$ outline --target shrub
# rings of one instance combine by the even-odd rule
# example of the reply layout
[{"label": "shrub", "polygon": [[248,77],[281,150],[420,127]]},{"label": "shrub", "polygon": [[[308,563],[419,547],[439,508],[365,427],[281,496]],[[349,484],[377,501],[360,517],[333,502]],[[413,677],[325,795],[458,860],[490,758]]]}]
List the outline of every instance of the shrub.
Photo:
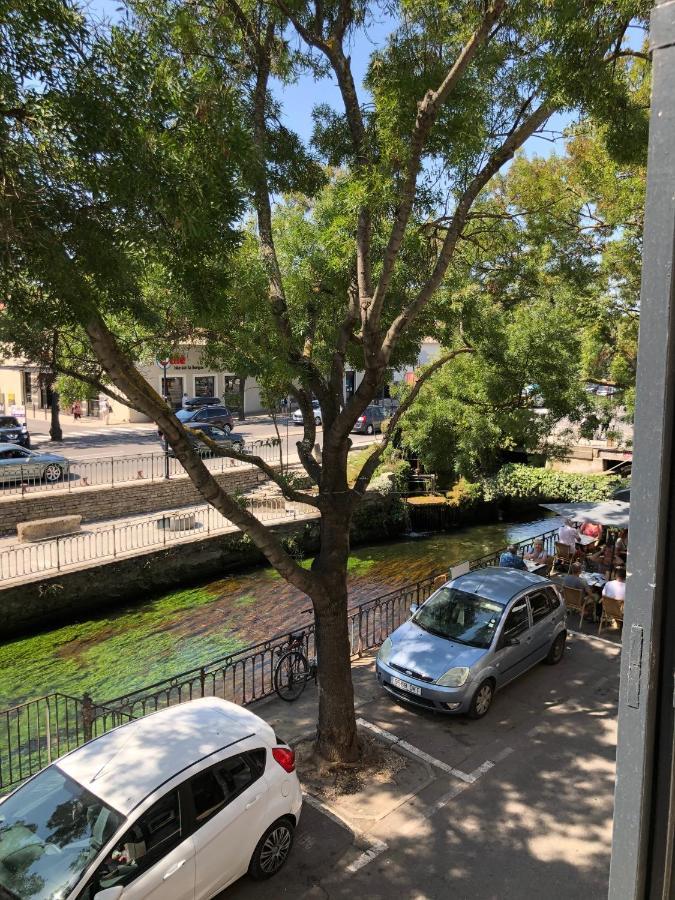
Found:
[{"label": "shrub", "polygon": [[623,479],[601,475],[561,472],[543,468],[535,468],[520,464],[507,464],[495,475],[482,481],[483,498],[487,501],[514,499],[539,501],[580,502],[594,502],[610,499],[614,491],[625,484]]}]

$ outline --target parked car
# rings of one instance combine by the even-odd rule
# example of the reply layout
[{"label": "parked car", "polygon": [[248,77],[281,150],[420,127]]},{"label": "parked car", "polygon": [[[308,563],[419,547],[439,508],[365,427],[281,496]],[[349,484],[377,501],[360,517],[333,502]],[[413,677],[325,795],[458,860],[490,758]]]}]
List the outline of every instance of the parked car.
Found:
[{"label": "parked car", "polygon": [[593,383],[587,383],[585,389],[587,393],[591,393],[600,397],[606,397],[613,396],[622,391],[622,388],[613,385],[609,385]]},{"label": "parked car", "polygon": [[490,567],[470,572],[446,583],[419,608],[413,607],[414,615],[386,639],[379,651],[376,664],[377,678],[385,689],[397,699],[440,712],[465,713],[479,719],[489,711],[495,692],[540,661],[557,665],[564,655],[566,636],[566,610],[560,590],[549,579],[520,570]]},{"label": "parked car", "polygon": [[373,405],[369,405],[355,423],[352,431],[358,433],[365,433],[371,435],[377,432],[381,434],[383,423],[392,415],[379,406]]},{"label": "parked car", "polygon": [[195,424],[207,424],[216,425],[227,431],[231,431],[234,427],[234,420],[231,411],[225,406],[221,404],[217,405],[199,407],[195,409],[181,409],[176,412],[176,416],[183,424],[191,427]]},{"label": "parked car", "polygon": [[[226,448],[241,452],[245,452],[245,439],[243,435],[229,431],[214,425],[197,423],[188,423],[188,427],[193,431],[204,434],[216,443],[221,444]],[[193,446],[200,451],[202,456],[206,458],[212,454],[208,446],[195,435],[190,434],[189,437]],[[173,449],[169,447],[169,455],[175,456]]]},{"label": "parked car", "polygon": [[[314,416],[315,425],[322,425],[322,415],[319,400],[312,400],[312,405]],[[292,413],[292,422],[297,425],[302,425],[304,421],[302,409],[299,409]]]},{"label": "parked car", "polygon": [[19,483],[25,480],[37,481],[42,480],[52,484],[68,477],[69,471],[69,460],[59,455],[30,450],[12,443],[0,443],[0,483]]},{"label": "parked car", "polygon": [[302,802],[294,754],[265,721],[246,709],[216,698],[203,698],[171,707],[115,728],[57,760],[0,802],[0,896],[15,898],[71,898],[77,900],[208,900],[247,872],[257,879],[269,878],[283,866],[290,852]]},{"label": "parked car", "polygon": [[20,422],[15,416],[0,415],[0,442],[17,444],[30,449],[30,435],[26,424]]},{"label": "parked car", "polygon": [[202,396],[198,397],[194,397],[183,400],[182,407],[186,409],[196,409],[205,406],[221,405],[222,401],[218,397],[212,396]]}]

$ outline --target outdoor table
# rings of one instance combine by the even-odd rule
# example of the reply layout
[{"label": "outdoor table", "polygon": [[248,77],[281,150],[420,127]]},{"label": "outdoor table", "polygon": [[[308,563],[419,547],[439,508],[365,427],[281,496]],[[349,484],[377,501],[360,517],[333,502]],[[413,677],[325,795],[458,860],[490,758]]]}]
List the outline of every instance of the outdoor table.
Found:
[{"label": "outdoor table", "polygon": [[530,573],[542,575],[546,573],[548,567],[546,563],[538,563],[532,560],[524,560],[525,565],[527,569]]},{"label": "outdoor table", "polygon": [[597,542],[599,538],[586,535],[580,535],[577,540],[577,543],[584,547]]},{"label": "outdoor table", "polygon": [[580,578],[587,583],[589,587],[599,589],[597,590],[602,590],[607,580],[607,579],[599,573],[584,572],[580,574]]}]

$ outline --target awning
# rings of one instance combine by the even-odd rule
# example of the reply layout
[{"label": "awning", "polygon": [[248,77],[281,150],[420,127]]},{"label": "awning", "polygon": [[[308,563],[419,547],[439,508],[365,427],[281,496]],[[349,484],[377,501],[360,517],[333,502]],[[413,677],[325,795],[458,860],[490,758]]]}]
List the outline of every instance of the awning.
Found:
[{"label": "awning", "polygon": [[589,522],[621,529],[629,527],[629,519],[630,503],[616,500],[609,500],[596,503],[591,502],[540,504],[543,508],[548,509],[565,518],[570,518],[576,521]]}]

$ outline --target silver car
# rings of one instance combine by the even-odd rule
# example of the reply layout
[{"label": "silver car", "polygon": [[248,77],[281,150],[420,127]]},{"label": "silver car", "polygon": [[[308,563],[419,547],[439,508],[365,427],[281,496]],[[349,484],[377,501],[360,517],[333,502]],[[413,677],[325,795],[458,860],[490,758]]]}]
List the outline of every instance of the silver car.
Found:
[{"label": "silver car", "polygon": [[34,482],[43,480],[48,483],[53,484],[68,476],[69,468],[69,461],[61,456],[54,454],[28,450],[13,443],[0,443],[0,483],[20,483],[24,481]]},{"label": "silver car", "polygon": [[384,688],[398,699],[438,712],[465,713],[475,719],[487,714],[496,691],[541,661],[557,665],[564,655],[566,636],[566,610],[560,591],[549,579],[520,570],[491,567],[473,571],[446,583],[419,608],[413,607],[414,615],[386,639],[380,649],[376,664],[377,678]]},{"label": "silver car", "polygon": [[[315,424],[319,427],[322,423],[322,414],[319,402],[318,400],[312,400],[312,406]],[[304,420],[302,409],[297,409],[292,415],[293,424],[298,425],[302,425]]]}]

